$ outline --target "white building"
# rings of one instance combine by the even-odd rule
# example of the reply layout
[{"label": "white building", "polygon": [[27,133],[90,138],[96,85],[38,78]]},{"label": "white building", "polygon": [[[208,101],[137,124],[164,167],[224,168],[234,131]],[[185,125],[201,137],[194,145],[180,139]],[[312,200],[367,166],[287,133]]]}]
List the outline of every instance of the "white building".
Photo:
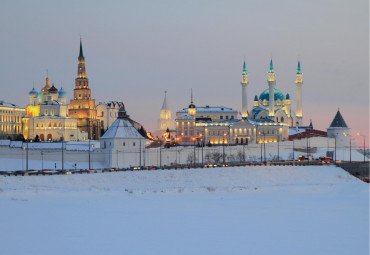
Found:
[{"label": "white building", "polygon": [[335,139],[337,148],[345,148],[350,146],[350,129],[347,125],[338,108],[338,110],[329,128],[327,128],[327,133],[328,137],[336,138]]},{"label": "white building", "polygon": [[167,130],[168,129],[170,130],[174,130],[175,128],[175,122],[176,121],[172,120],[171,114],[171,110],[169,108],[167,100],[167,91],[165,91],[165,95],[161,110],[160,111],[160,118],[158,121],[157,131],[161,131],[163,132]]},{"label": "white building", "polygon": [[125,109],[122,105],[118,113],[118,117],[100,139],[100,146],[105,156],[105,163],[108,168],[119,168],[144,165],[146,160],[144,156],[145,154],[146,139],[142,136],[132,124],[132,121],[126,113]]},{"label": "white building", "polygon": [[53,84],[50,88],[50,82],[47,76],[45,85],[39,93],[33,88],[29,93],[30,103],[26,108],[26,116],[22,119],[23,127],[23,135],[25,139],[34,139],[38,136],[41,141],[59,141],[63,139],[66,141],[72,141],[85,140],[87,137],[87,133],[80,131],[77,126],[77,118],[72,118],[67,116],[66,93],[62,88],[59,91]]},{"label": "white building", "polygon": [[18,106],[17,105],[0,101],[0,138],[6,138],[6,140],[9,136],[15,138],[16,135],[22,134],[22,118],[25,114],[25,109]]},{"label": "white building", "polygon": [[97,114],[97,119],[100,120],[101,124],[102,134],[108,130],[108,129],[114,122],[117,119],[119,110],[122,106],[124,106],[123,102],[113,101],[109,101],[108,103],[102,102],[104,103],[100,103],[96,106]]}]

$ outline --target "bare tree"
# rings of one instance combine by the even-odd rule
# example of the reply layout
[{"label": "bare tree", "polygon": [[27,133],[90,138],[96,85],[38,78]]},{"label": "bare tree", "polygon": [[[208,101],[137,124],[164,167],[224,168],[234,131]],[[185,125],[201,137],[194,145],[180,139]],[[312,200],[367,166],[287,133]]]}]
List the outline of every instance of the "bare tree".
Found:
[{"label": "bare tree", "polygon": [[245,161],[245,155],[244,154],[240,149],[237,154],[237,159],[241,162]]},{"label": "bare tree", "polygon": [[194,154],[193,153],[189,153],[187,157],[187,161],[189,164],[193,164],[195,160],[194,158]]},{"label": "bare tree", "polygon": [[216,163],[218,163],[221,159],[223,156],[222,154],[218,152],[214,152],[212,155],[212,160]]}]

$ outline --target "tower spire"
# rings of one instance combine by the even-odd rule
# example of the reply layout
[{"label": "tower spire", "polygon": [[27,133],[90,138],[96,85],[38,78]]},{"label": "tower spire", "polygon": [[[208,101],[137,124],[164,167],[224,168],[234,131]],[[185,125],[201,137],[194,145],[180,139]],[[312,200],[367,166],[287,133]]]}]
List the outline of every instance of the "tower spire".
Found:
[{"label": "tower spire", "polygon": [[245,59],[244,58],[243,69],[243,70],[242,74],[244,74],[242,75],[247,74],[246,65]]},{"label": "tower spire", "polygon": [[248,98],[247,91],[247,87],[249,83],[248,84],[246,65],[245,59],[244,59],[242,75],[242,83],[241,81],[242,89],[242,117],[244,118],[248,117],[248,105],[247,96]]},{"label": "tower spire", "polygon": [[191,90],[191,104],[193,104],[193,98],[192,87]]},{"label": "tower spire", "polygon": [[273,62],[271,57],[270,63],[270,67],[269,71],[270,73],[274,73]]},{"label": "tower spire", "polygon": [[79,58],[84,58],[83,53],[82,43],[82,39],[80,35],[80,45]]},{"label": "tower spire", "polygon": [[302,74],[301,71],[300,60],[298,60],[297,74]]}]

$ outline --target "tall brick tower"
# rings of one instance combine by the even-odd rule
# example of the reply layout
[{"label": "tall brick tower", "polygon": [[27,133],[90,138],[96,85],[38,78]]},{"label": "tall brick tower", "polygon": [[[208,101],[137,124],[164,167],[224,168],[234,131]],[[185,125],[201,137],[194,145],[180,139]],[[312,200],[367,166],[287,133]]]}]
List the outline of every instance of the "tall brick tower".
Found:
[{"label": "tall brick tower", "polygon": [[77,125],[80,131],[88,132],[88,138],[94,140],[99,139],[100,135],[100,121],[96,118],[97,112],[95,106],[95,100],[91,98],[91,91],[89,87],[89,82],[86,76],[85,61],[83,54],[82,43],[80,38],[80,50],[78,60],[78,68],[77,77],[75,80],[74,99],[70,100],[69,111],[69,117],[73,117],[78,119]]}]

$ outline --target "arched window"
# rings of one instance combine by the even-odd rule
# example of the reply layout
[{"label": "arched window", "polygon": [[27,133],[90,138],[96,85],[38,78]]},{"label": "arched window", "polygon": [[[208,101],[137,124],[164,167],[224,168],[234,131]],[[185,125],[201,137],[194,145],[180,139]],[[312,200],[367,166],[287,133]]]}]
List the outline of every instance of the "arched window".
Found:
[{"label": "arched window", "polygon": [[265,105],[267,105],[267,100],[265,98],[263,101],[263,105],[267,106]]},{"label": "arched window", "polygon": [[125,142],[123,142],[123,146],[125,146]]},{"label": "arched window", "polygon": [[276,105],[281,105],[281,102],[279,98],[276,103],[278,104]]},{"label": "arched window", "polygon": [[52,141],[52,136],[53,135],[49,134],[47,136],[47,141]]},{"label": "arched window", "polygon": [[57,123],[55,121],[54,123],[54,127],[57,127]]},{"label": "arched window", "polygon": [[104,112],[102,110],[101,115],[103,118],[104,116]]},{"label": "arched window", "polygon": [[238,144],[238,138],[235,139],[236,144]]},{"label": "arched window", "polygon": [[44,134],[40,134],[40,137],[39,137],[41,141],[44,141]]},{"label": "arched window", "polygon": [[52,125],[50,121],[48,126],[51,127]]},{"label": "arched window", "polygon": [[44,124],[42,122],[41,125],[42,129],[44,126]]},{"label": "arched window", "polygon": [[281,122],[284,122],[284,118],[282,116],[281,118]]},{"label": "arched window", "polygon": [[62,127],[62,123],[60,121],[59,123],[59,127]]},{"label": "arched window", "polygon": [[133,142],[133,146],[136,146],[136,144],[137,143]]}]

